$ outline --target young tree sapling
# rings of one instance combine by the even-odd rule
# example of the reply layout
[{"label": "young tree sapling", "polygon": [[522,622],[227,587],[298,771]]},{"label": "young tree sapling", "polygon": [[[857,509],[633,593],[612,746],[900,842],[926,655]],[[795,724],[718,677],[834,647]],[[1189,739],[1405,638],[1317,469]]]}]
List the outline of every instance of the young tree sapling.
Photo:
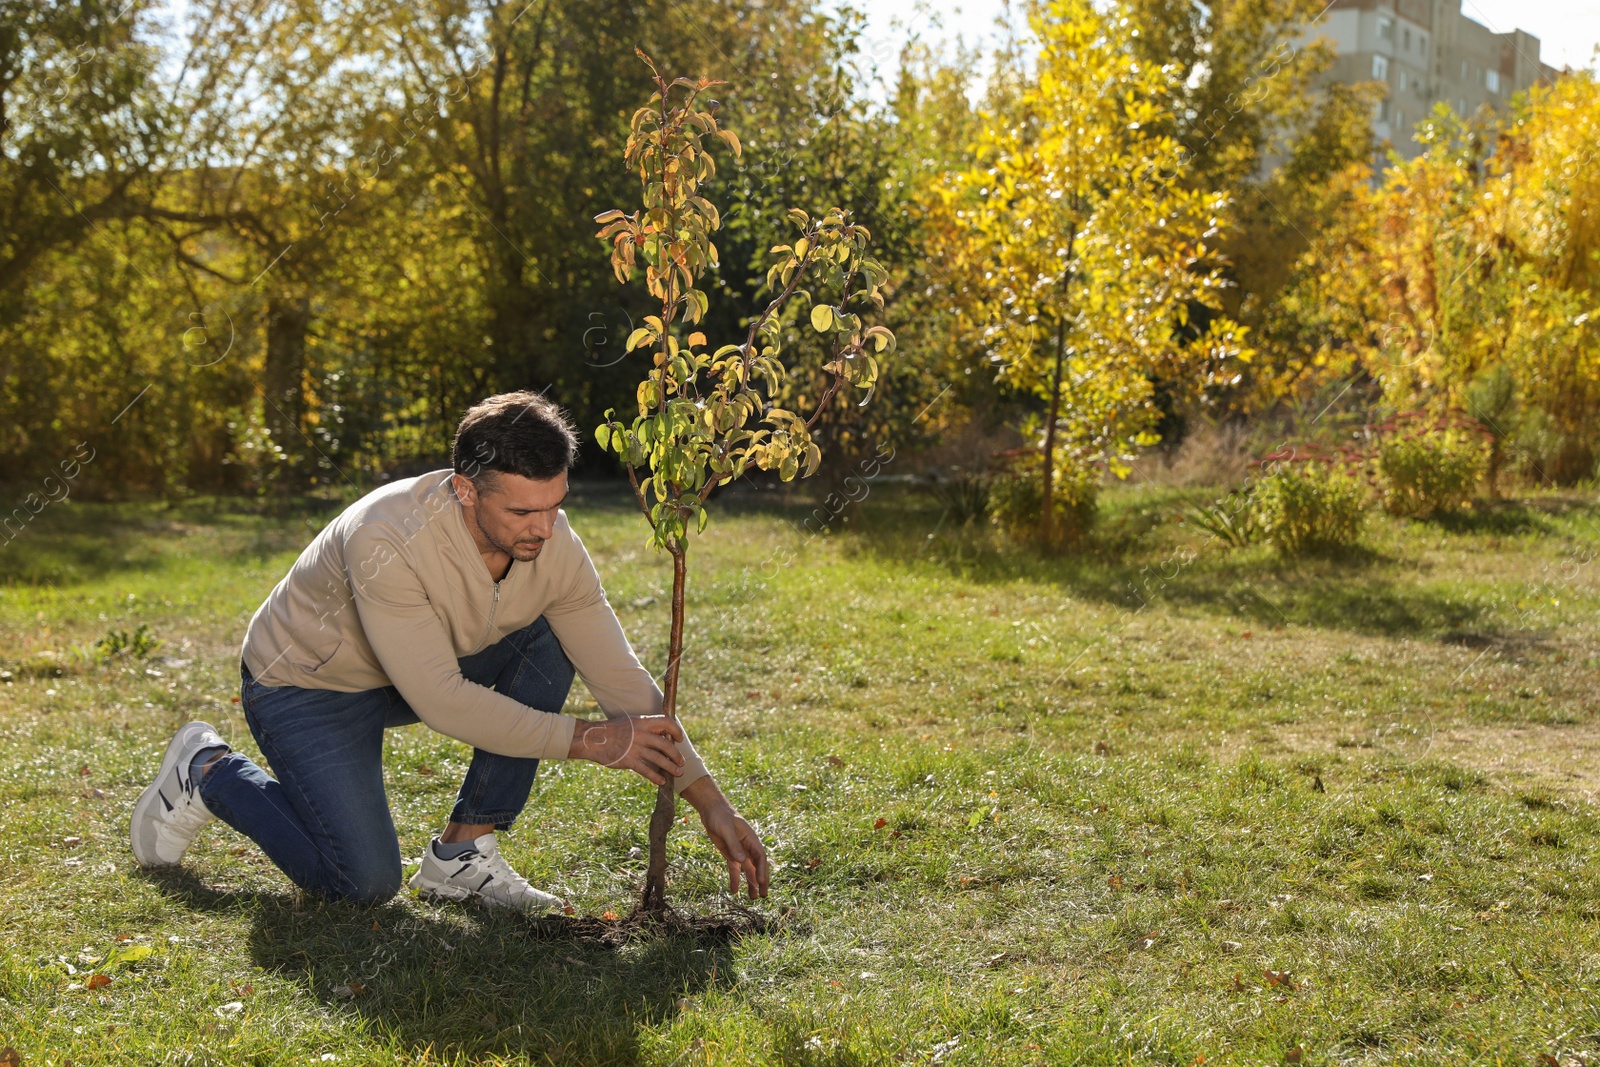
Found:
[{"label": "young tree sapling", "polygon": [[[642,262],[647,289],[661,309],[630,335],[625,350],[653,349],[653,367],[637,389],[637,416],[626,422],[611,409],[595,435],[602,448],[616,452],[625,464],[639,507],[652,528],[650,543],[670,554],[674,569],[668,659],[663,682],[663,715],[676,717],[683,638],[688,537],[707,526],[706,502],[715,488],[753,468],[777,472],[783,482],[814,473],[822,455],[810,432],[830,399],[845,385],[866,390],[865,404],[879,373],[875,356],[893,351],[894,335],[885,326],[864,324],[862,314],[882,307],[886,271],[866,253],[871,234],[837,206],[816,218],[797,208],[787,213],[798,234],[793,243],[774,247],[765,283],[771,299],[752,316],[743,340],[711,349],[703,331],[683,332],[701,322],[709,305],[700,277],[718,262],[712,236],[722,225],[718,210],[701,192],[717,171],[704,140],[718,138],[737,159],[742,149],[737,135],[718,125],[715,101],[702,108],[700,100],[721,81],[664,78],[648,55],[639,50],[657,85],[653,97],[632,116],[624,158],[641,182],[642,208],[629,214],[616,209],[597,216],[618,280],[626,284]],[[810,417],[778,407],[772,401],[789,372],[781,347],[786,307],[809,305],[809,325],[823,338],[827,384]],[[675,795],[669,783],[660,787],[650,824],[650,856],[640,912],[654,916],[665,912],[666,838],[675,814]]]}]

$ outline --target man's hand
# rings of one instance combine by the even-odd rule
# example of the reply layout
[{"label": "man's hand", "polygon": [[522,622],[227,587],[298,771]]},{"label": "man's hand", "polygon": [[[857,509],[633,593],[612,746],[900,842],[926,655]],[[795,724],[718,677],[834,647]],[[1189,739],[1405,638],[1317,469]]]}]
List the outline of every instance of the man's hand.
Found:
[{"label": "man's hand", "polygon": [[635,771],[658,787],[681,774],[684,765],[675,744],[685,738],[680,726],[674,721],[662,715],[648,716],[618,716],[599,722],[578,721],[567,756],[571,759],[587,759],[605,766]]},{"label": "man's hand", "polygon": [[765,850],[754,828],[735,811],[712,779],[708,775],[693,782],[682,794],[698,811],[708,836],[726,861],[728,869],[730,893],[737,895],[742,875],[750,898],[767,897],[770,880],[770,870]]}]

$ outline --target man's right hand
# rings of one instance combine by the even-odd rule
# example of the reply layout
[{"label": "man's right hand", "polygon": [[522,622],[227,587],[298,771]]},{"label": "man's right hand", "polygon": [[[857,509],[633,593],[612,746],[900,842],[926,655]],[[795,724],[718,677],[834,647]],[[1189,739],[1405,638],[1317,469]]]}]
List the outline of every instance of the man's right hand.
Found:
[{"label": "man's right hand", "polygon": [[618,716],[598,722],[578,721],[567,758],[591,760],[604,766],[634,771],[659,786],[680,775],[683,769],[683,761],[676,746],[685,736],[679,725],[664,715],[647,716]]}]

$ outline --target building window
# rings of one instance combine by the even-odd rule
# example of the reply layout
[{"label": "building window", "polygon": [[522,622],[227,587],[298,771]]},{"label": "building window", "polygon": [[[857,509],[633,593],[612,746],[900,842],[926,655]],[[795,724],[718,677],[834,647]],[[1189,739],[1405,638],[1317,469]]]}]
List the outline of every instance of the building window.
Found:
[{"label": "building window", "polygon": [[1411,31],[1409,27],[1405,27],[1403,30],[1403,48],[1409,51],[1411,47]]},{"label": "building window", "polygon": [[1372,75],[1374,79],[1387,81],[1388,76],[1388,62],[1387,58],[1381,55],[1374,55],[1372,63]]},{"label": "building window", "polygon": [[1420,35],[1419,38],[1419,46],[1418,44],[1419,51],[1426,55],[1427,51],[1427,44],[1425,35]]},{"label": "building window", "polygon": [[1379,102],[1377,112],[1377,117],[1379,122],[1388,122],[1390,111],[1389,101],[1386,99]]},{"label": "building window", "polygon": [[1378,38],[1385,40],[1393,40],[1393,22],[1389,17],[1379,16],[1377,23]]},{"label": "building window", "polygon": [[1395,125],[1398,129],[1405,130],[1405,117],[1403,112],[1397,110],[1395,113]]},{"label": "building window", "polygon": [[1500,77],[1498,71],[1491,70],[1486,73],[1486,79],[1487,87],[1490,92],[1497,93],[1500,91]]},{"label": "building window", "polygon": [[1469,76],[1469,65],[1467,60],[1463,58],[1461,66],[1461,72],[1460,79],[1464,82],[1468,80]]},{"label": "building window", "polygon": [[1406,90],[1409,86],[1407,73],[1404,69],[1400,69],[1398,77],[1398,84],[1401,91]]}]

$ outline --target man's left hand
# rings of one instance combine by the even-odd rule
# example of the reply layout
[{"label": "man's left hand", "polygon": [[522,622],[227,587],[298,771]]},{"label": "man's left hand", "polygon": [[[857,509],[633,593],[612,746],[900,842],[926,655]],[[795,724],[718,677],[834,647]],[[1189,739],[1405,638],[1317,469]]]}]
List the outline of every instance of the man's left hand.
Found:
[{"label": "man's left hand", "polygon": [[730,893],[737,894],[743,879],[750,899],[769,896],[770,870],[765,850],[754,828],[737,813],[709,776],[692,783],[682,795],[696,807],[708,836],[726,861],[728,869]]}]

